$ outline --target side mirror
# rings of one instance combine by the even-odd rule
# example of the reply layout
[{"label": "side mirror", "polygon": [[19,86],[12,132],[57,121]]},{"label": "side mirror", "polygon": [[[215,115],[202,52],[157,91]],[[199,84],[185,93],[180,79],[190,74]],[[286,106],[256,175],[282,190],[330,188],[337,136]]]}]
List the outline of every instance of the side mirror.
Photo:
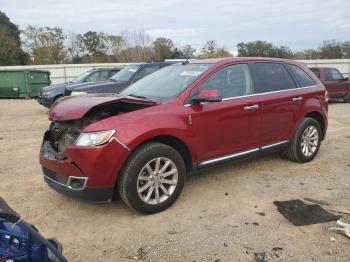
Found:
[{"label": "side mirror", "polygon": [[350,79],[348,77],[344,77],[343,79],[344,81],[348,81]]},{"label": "side mirror", "polygon": [[208,102],[206,103],[218,102],[222,101],[221,95],[219,91],[215,89],[208,89],[206,90],[202,90],[197,94],[199,95],[194,96],[192,99],[193,104],[198,104]]}]

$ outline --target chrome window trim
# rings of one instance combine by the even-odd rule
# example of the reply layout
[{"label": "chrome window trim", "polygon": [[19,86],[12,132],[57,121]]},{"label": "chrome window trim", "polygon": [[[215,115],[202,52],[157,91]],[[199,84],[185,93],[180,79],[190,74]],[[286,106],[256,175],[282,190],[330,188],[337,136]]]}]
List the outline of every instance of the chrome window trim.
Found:
[{"label": "chrome window trim", "polygon": [[[279,93],[283,92],[299,90],[304,89],[313,88],[317,86],[315,85],[311,86],[301,87],[299,87],[291,89],[282,90],[266,92],[262,93],[257,93],[248,95],[232,97],[222,99],[222,101],[226,101],[230,100],[243,98],[248,97],[264,95],[268,94]],[[183,105],[186,107],[192,106],[192,104],[187,104]]]}]

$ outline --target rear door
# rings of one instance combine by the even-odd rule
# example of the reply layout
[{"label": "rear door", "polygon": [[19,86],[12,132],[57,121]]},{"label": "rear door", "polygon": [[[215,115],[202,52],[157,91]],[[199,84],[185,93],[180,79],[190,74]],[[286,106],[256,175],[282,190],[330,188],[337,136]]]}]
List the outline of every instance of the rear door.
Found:
[{"label": "rear door", "polygon": [[347,89],[348,84],[346,80],[345,82],[343,75],[337,70],[339,69],[331,68],[325,68],[324,71],[324,77],[325,79],[324,84],[330,96],[335,98],[339,97],[343,97],[346,95],[348,88]]},{"label": "rear door", "polygon": [[299,114],[301,101],[303,97],[299,95],[297,85],[283,63],[265,62],[256,62],[251,64],[253,76],[255,91],[258,95],[258,103],[261,104],[261,147],[280,144],[284,143],[291,138],[291,133]]},{"label": "rear door", "polygon": [[[256,101],[256,97],[253,93],[253,87],[248,64],[236,64],[228,66],[222,68],[213,74],[203,83],[199,87],[192,95],[196,95],[200,90],[213,89],[220,91],[223,100],[220,102],[208,103],[204,103],[197,105],[190,105],[188,111],[190,117],[194,135],[194,139],[197,145],[197,154],[202,165],[220,160],[216,158],[238,152],[251,151],[257,148],[259,144],[260,120],[259,111],[259,107]],[[203,161],[208,159],[211,161]]]}]

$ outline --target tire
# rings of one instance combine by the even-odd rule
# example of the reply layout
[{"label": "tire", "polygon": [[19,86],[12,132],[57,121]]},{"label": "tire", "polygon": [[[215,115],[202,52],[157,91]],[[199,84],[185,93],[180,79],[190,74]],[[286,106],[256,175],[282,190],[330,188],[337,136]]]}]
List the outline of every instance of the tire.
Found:
[{"label": "tire", "polygon": [[345,103],[350,103],[350,92],[348,95],[343,98],[345,99],[343,99]]},{"label": "tire", "polygon": [[[186,170],[184,161],[180,154],[173,148],[164,144],[158,143],[145,143],[135,150],[126,162],[118,178],[117,189],[123,201],[131,208],[141,213],[150,214],[162,211],[170,207],[178,198],[183,188],[186,177]],[[152,173],[156,170],[159,170],[159,174]],[[163,173],[161,173],[162,167],[166,167]],[[164,188],[168,194],[163,191]],[[159,192],[157,199],[157,191]],[[166,176],[162,177],[162,174]],[[173,184],[167,184],[171,182]],[[159,185],[161,184],[163,188]]]},{"label": "tire", "polygon": [[[318,152],[321,144],[322,133],[319,122],[312,118],[304,118],[301,122],[286,152],[286,156],[291,160],[296,162],[303,163],[308,162],[314,159]],[[305,140],[304,146],[302,146],[303,140],[303,135],[314,132],[314,130],[317,130],[317,140],[314,135],[307,138],[310,142],[309,143]],[[306,147],[307,143],[311,147],[312,151],[307,145]],[[317,145],[313,144],[317,141]]]}]

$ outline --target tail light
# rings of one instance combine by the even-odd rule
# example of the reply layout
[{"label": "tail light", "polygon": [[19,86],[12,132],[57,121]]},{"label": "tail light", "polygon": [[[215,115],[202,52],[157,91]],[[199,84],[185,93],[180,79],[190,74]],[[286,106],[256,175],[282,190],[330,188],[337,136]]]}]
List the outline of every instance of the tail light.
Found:
[{"label": "tail light", "polygon": [[327,89],[325,92],[325,102],[328,103],[329,99],[329,95]]}]

